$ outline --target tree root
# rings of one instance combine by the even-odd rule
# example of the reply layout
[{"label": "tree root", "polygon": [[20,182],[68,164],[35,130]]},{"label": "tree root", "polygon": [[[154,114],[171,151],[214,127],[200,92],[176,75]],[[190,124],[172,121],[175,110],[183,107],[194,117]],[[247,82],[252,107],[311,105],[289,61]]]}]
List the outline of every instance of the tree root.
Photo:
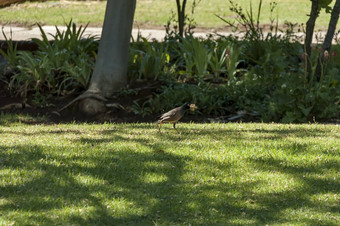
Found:
[{"label": "tree root", "polygon": [[81,100],[83,100],[88,98],[92,98],[97,100],[106,102],[107,100],[107,99],[98,94],[87,91],[83,93],[66,105],[59,110],[58,109],[58,113],[64,110],[72,105],[77,102]]}]

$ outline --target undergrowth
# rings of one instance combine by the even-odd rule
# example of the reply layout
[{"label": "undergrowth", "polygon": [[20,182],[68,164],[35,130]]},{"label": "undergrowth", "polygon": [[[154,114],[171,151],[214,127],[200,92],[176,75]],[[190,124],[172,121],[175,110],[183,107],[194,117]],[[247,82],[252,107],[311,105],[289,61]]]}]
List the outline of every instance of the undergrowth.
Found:
[{"label": "undergrowth", "polygon": [[[199,108],[196,113],[212,117],[234,115],[238,112],[256,113],[255,121],[296,123],[328,120],[340,116],[340,59],[338,54],[340,47],[335,45],[322,66],[322,75],[319,82],[314,78],[319,52],[319,45],[313,47],[312,55],[307,58],[303,53],[303,45],[295,39],[293,24],[285,31],[279,33],[277,18],[271,18],[270,32],[264,33],[260,25],[261,3],[256,13],[251,7],[249,11],[244,11],[234,2],[230,9],[235,13],[239,25],[233,25],[220,16],[220,18],[236,29],[244,28],[244,38],[216,36],[201,38],[194,37],[191,29],[186,30],[184,37],[180,37],[176,28],[171,27],[173,23],[169,22],[166,29],[167,33],[164,41],[150,40],[140,36],[131,42],[128,76],[130,82],[139,81],[157,81],[163,84],[162,88],[154,91],[150,98],[137,100],[130,106],[133,112],[140,115],[158,114],[187,102],[196,102]],[[70,21],[65,32],[57,31],[54,42],[48,42],[46,35],[41,28],[42,40],[32,40],[40,47],[36,52],[18,51],[11,40],[7,41],[7,52],[1,50],[12,70],[12,74],[6,77],[2,76],[2,80],[6,80],[13,94],[33,99],[41,106],[47,106],[49,101],[55,96],[64,96],[81,93],[87,88],[94,65],[98,43],[95,37],[82,38],[86,27],[78,27]],[[311,61],[313,70],[311,78],[307,77],[306,60]],[[271,12],[274,12],[276,4],[271,4]]]}]

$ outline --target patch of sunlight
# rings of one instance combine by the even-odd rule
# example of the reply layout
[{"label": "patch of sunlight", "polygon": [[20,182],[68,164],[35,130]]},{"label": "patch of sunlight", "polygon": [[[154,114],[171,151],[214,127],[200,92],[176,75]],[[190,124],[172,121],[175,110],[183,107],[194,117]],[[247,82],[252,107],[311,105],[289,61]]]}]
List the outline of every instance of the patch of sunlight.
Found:
[{"label": "patch of sunlight", "polygon": [[332,223],[328,220],[331,219],[338,221],[340,220],[340,214],[323,207],[324,206],[311,206],[306,203],[306,205],[300,204],[304,206],[300,208],[288,208],[281,211],[282,220],[286,220],[289,221],[293,220],[297,223],[298,222],[313,222],[314,225],[332,225]]},{"label": "patch of sunlight", "polygon": [[[228,224],[233,225],[256,225],[257,223],[257,221],[256,220],[248,219],[241,219],[239,216],[238,218],[232,219],[228,222]],[[241,213],[244,215],[245,215],[245,212]]]},{"label": "patch of sunlight", "polygon": [[0,181],[0,185],[4,187],[5,186],[14,186],[27,183],[43,176],[43,172],[39,170],[35,170],[19,169],[7,168],[9,169],[4,169],[0,170],[0,176],[1,174]]},{"label": "patch of sunlight", "polygon": [[0,218],[0,225],[15,225],[15,221],[8,219]]},{"label": "patch of sunlight", "polygon": [[164,168],[169,166],[169,164],[165,161],[147,161],[149,162],[145,162],[143,163],[145,167],[149,170],[155,170],[164,169]]},{"label": "patch of sunlight", "polygon": [[79,174],[78,175],[74,177],[75,181],[76,181],[80,184],[85,185],[104,185],[106,182],[107,181],[97,178],[87,175],[83,175]]},{"label": "patch of sunlight", "polygon": [[7,205],[11,203],[8,199],[4,198],[0,198],[0,206]]},{"label": "patch of sunlight", "polygon": [[337,207],[339,204],[340,198],[340,194],[334,193],[325,193],[323,194],[316,194],[311,196],[310,199],[313,202],[317,205],[324,206],[333,207]]},{"label": "patch of sunlight", "polygon": [[147,173],[143,175],[142,180],[143,181],[146,183],[151,183],[149,184],[155,183],[159,183],[164,182],[168,180],[168,177],[166,175],[158,173]]},{"label": "patch of sunlight", "polygon": [[105,203],[105,208],[110,212],[114,213],[115,216],[120,217],[126,217],[130,215],[140,215],[145,214],[145,210],[142,208],[137,206],[134,202],[121,197],[118,197],[106,202]]},{"label": "patch of sunlight", "polygon": [[290,175],[284,174],[286,173],[274,172],[259,172],[261,173],[251,174],[253,175],[248,175],[247,179],[252,178],[256,180],[254,181],[261,181],[253,188],[253,192],[255,192],[259,194],[274,193],[282,192],[287,191],[289,190],[293,192],[295,189],[299,189],[303,185],[300,180]]}]

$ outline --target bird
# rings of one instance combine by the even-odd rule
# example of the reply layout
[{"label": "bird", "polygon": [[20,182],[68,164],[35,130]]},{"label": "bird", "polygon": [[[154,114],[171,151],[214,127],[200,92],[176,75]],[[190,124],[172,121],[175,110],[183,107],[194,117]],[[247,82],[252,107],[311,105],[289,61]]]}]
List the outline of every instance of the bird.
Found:
[{"label": "bird", "polygon": [[159,131],[160,131],[162,123],[164,122],[173,123],[173,127],[176,131],[176,124],[184,115],[187,110],[190,109],[193,111],[196,110],[197,106],[196,108],[195,104],[190,104],[186,102],[182,105],[167,112],[161,115],[159,120],[156,122],[159,123],[159,127],[158,125]]}]

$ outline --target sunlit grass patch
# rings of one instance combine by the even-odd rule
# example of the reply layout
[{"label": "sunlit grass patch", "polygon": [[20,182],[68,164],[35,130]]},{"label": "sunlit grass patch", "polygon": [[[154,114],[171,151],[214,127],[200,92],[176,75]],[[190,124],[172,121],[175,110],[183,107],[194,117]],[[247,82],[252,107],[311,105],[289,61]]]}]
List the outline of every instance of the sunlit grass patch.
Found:
[{"label": "sunlit grass patch", "polygon": [[1,224],[82,224],[155,224],[172,225],[195,224],[264,224],[279,225],[310,224],[314,223],[335,225],[340,221],[339,206],[340,131],[338,125],[328,125],[308,124],[300,125],[231,123],[227,124],[209,124],[179,123],[178,132],[165,125],[160,134],[154,124],[43,124],[33,125],[11,122],[5,124],[0,121],[0,194]]},{"label": "sunlit grass patch", "polygon": [[[28,2],[21,4],[17,4],[0,10],[0,21],[4,24],[25,24],[30,25],[38,23],[52,25],[63,25],[72,19],[76,24],[85,24],[90,23],[91,26],[102,26],[105,12],[106,1],[58,1]],[[229,9],[230,5],[228,0],[202,0],[195,9],[194,16],[191,15],[192,1],[188,1],[186,11],[190,17],[193,17],[198,27],[209,28],[219,28],[227,25],[223,21],[216,16],[217,15],[231,21],[235,21],[235,16]],[[137,1],[137,5],[135,15],[135,21],[136,27],[145,27],[155,26],[162,27],[166,25],[172,13],[176,13],[177,10],[175,1],[161,0],[150,0],[148,1]],[[308,13],[310,12],[311,2],[303,0],[277,0],[278,5],[272,16],[279,19],[279,24],[282,25],[286,22],[301,24],[305,24],[308,19]],[[260,22],[266,25],[270,24],[270,4],[271,0],[263,0]],[[322,10],[316,24],[316,28],[324,30],[328,25],[329,19],[329,15]],[[233,1],[237,3],[244,9],[249,9],[249,1],[245,0]],[[259,0],[253,0],[252,4],[255,11],[257,10]]]}]

